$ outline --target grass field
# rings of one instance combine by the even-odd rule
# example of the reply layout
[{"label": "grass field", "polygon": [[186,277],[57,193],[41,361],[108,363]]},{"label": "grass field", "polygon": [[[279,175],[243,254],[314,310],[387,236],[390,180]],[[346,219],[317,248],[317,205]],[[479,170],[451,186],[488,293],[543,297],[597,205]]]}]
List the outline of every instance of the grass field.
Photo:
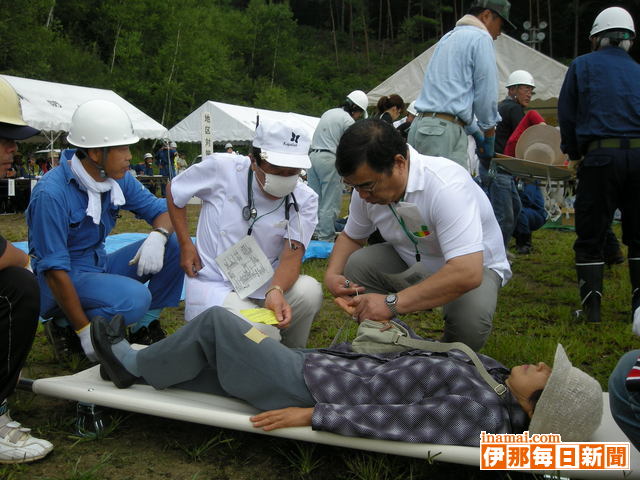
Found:
[{"label": "grass field", "polygon": [[[0,479],[215,479],[365,479],[490,478],[476,469],[393,456],[319,446],[117,411],[104,411],[114,426],[100,438],[88,441],[74,435],[76,405],[71,402],[18,391],[10,400],[13,416],[34,430],[35,434],[53,442],[56,448],[47,459],[30,465],[0,467]],[[539,360],[552,364],[556,342],[564,345],[573,363],[597,378],[605,389],[608,376],[620,355],[639,345],[630,328],[630,288],[626,265],[606,269],[603,305],[603,322],[598,325],[577,324],[569,315],[578,303],[572,248],[575,233],[561,230],[542,230],[534,233],[534,254],[516,257],[513,262],[514,277],[500,293],[492,336],[483,351],[509,366]],[[78,362],[58,366],[40,328],[23,375],[31,379],[70,373],[83,367]],[[325,305],[313,327],[309,347],[328,345],[346,317],[333,306],[330,295],[325,291]],[[443,333],[439,311],[405,316],[406,320],[423,336],[437,338]],[[0,232],[11,241],[27,240],[24,215],[2,215],[0,219]],[[148,226],[125,211],[114,233],[149,231]],[[183,322],[183,307],[163,311],[162,321],[169,331],[175,331]],[[311,260],[303,265],[303,272],[321,280],[326,260]],[[194,233],[198,207],[190,206],[191,229]]]}]

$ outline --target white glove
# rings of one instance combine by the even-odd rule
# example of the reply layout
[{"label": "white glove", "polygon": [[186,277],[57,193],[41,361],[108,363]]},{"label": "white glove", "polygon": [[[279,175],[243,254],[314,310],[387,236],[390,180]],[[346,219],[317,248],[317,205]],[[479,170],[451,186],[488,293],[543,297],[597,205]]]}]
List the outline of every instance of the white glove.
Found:
[{"label": "white glove", "polygon": [[91,341],[90,329],[91,331],[91,324],[89,323],[84,327],[77,331],[76,333],[80,340],[81,345],[85,354],[89,360],[93,362],[98,361]]},{"label": "white glove", "polygon": [[632,331],[636,336],[640,336],[640,307],[638,307],[634,312],[633,316],[633,320]]},{"label": "white glove", "polygon": [[140,247],[135,256],[129,261],[129,265],[137,264],[137,275],[141,277],[147,275],[152,275],[157,273],[162,269],[166,242],[167,238],[161,233],[156,231],[152,231]]}]

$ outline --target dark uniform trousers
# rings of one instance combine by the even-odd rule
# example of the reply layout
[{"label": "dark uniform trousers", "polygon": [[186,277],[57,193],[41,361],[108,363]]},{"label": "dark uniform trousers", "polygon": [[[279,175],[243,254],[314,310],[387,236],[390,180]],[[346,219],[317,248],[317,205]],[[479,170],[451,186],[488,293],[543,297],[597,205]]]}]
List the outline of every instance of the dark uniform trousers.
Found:
[{"label": "dark uniform trousers", "polygon": [[21,369],[25,362],[31,347],[36,331],[40,306],[38,283],[34,275],[26,269],[18,267],[8,267],[0,272],[0,403],[12,393],[16,385]]},{"label": "dark uniform trousers", "polygon": [[640,149],[597,148],[586,155],[578,172],[578,183],[575,207],[575,214],[577,239],[574,245],[577,263],[603,261],[603,249],[605,238],[617,207],[622,213],[622,241],[629,249],[628,258],[640,258]]}]

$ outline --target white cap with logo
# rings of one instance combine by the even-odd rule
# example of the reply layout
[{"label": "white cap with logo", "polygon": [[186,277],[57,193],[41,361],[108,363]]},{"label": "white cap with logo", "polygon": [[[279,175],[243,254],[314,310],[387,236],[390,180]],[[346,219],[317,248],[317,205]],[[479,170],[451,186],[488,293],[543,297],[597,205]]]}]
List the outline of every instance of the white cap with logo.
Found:
[{"label": "white cap with logo", "polygon": [[255,137],[253,141],[253,146],[260,148],[264,159],[269,163],[276,166],[295,168],[311,168],[311,163],[308,154],[311,141],[311,135],[307,128],[303,126],[293,118],[289,118],[284,122],[268,118],[261,117],[257,128]]}]

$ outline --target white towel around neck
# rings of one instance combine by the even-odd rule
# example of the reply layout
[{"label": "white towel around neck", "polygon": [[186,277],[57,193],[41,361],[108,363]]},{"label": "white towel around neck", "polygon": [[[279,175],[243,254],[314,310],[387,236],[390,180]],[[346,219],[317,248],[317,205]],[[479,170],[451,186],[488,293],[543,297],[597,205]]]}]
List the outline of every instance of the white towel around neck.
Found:
[{"label": "white towel around neck", "polygon": [[101,203],[101,194],[111,190],[111,203],[116,206],[125,205],[125,197],[119,184],[111,178],[107,178],[104,182],[99,182],[92,178],[86,170],[79,159],[74,155],[71,161],[71,169],[81,189],[86,191],[88,195],[88,204],[86,212],[88,216],[92,217],[93,221],[96,225],[100,223],[102,206]]},{"label": "white towel around neck", "polygon": [[466,14],[456,22],[456,26],[462,26],[467,25],[474,26],[483,30],[489,33],[486,27],[475,15]]}]

